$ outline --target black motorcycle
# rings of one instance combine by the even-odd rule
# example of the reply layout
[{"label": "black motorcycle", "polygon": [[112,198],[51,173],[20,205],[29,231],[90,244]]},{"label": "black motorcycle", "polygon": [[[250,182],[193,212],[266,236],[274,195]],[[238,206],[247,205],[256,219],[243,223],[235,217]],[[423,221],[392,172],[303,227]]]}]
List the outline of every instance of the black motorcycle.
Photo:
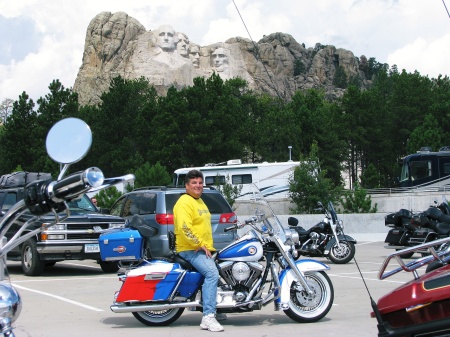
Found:
[{"label": "black motorcycle", "polygon": [[[450,208],[446,199],[443,195],[443,201],[439,204],[436,200],[434,205],[430,206],[427,210],[415,214],[410,211],[403,209],[397,212],[389,214],[385,217],[385,225],[389,227],[394,227],[387,234],[385,241],[388,245],[384,248],[399,250],[429,242],[446,237],[450,236]],[[406,258],[411,257],[414,252],[411,252],[401,257]],[[423,252],[422,255],[428,254],[428,252]]]},{"label": "black motorcycle", "polygon": [[343,229],[343,221],[338,219],[338,216],[331,201],[326,209],[320,201],[318,204],[319,208],[325,215],[325,219],[307,230],[298,225],[298,219],[293,217],[288,217],[288,223],[291,228],[296,230],[299,235],[299,243],[295,245],[296,250],[298,254],[297,259],[301,256],[318,257],[328,257],[333,263],[340,264],[345,264],[352,260],[355,254],[355,244],[358,242],[350,236],[344,234]]},{"label": "black motorcycle", "polygon": [[[412,238],[417,228],[417,225],[412,223],[412,219],[415,215],[410,211],[406,209],[400,209],[399,211],[389,214],[385,216],[385,226],[391,227],[385,239],[385,243],[388,245],[384,248],[400,250],[405,248],[411,245],[410,241]],[[402,255],[402,258],[410,258],[415,252],[411,252],[405,255]]]}]

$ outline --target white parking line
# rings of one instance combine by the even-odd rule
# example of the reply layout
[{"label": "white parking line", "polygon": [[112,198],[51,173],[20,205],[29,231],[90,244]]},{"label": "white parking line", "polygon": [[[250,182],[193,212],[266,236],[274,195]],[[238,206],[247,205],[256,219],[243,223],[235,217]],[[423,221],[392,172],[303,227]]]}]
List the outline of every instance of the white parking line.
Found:
[{"label": "white parking line", "polygon": [[80,277],[72,276],[74,277],[60,278],[51,278],[39,279],[29,278],[21,280],[14,280],[13,282],[14,284],[21,283],[25,283],[44,282],[46,283],[51,282],[72,281],[77,280],[75,281],[83,280],[87,280],[108,279],[118,279],[118,276],[105,276],[85,277]]},{"label": "white parking line", "polygon": [[[404,281],[400,281],[386,280],[386,279],[384,280],[369,278],[364,277],[364,280],[369,281],[385,282],[394,283],[403,284],[406,282]],[[362,280],[361,277],[354,276],[349,276],[338,274],[333,274],[327,273],[329,276],[345,278],[353,279],[357,279]]]},{"label": "white parking line", "polygon": [[87,305],[78,302],[59,296],[44,292],[28,288],[15,284],[13,286],[19,289],[37,293],[41,295],[42,295],[54,298],[62,301],[65,302],[76,305],[80,307],[94,311],[100,312],[104,311],[104,310]]}]

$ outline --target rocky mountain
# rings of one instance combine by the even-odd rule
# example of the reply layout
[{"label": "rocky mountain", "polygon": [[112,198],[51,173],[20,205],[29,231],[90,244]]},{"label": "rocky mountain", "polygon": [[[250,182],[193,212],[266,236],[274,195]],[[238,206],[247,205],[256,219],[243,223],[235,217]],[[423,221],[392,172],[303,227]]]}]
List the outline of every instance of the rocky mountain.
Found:
[{"label": "rocky mountain", "polygon": [[164,94],[170,86],[181,87],[192,85],[195,77],[208,77],[215,71],[223,80],[239,76],[247,81],[252,89],[289,99],[295,91],[313,88],[323,88],[330,99],[341,96],[344,90],[336,83],[335,78],[338,74],[348,80],[356,81],[361,87],[368,87],[372,82],[366,77],[367,59],[363,56],[357,57],[350,51],[330,45],[325,46],[318,44],[313,48],[306,48],[304,44],[298,43],[291,35],[284,33],[273,33],[256,42],[240,37],[234,37],[205,47],[191,41],[186,33],[178,32],[171,25],[164,25],[153,30],[148,30],[135,19],[122,12],[102,12],[92,19],[87,29],[82,63],[73,88],[79,95],[80,105],[99,103],[101,93],[108,90],[111,78],[119,75],[128,80],[144,76],[152,83],[160,94]]}]

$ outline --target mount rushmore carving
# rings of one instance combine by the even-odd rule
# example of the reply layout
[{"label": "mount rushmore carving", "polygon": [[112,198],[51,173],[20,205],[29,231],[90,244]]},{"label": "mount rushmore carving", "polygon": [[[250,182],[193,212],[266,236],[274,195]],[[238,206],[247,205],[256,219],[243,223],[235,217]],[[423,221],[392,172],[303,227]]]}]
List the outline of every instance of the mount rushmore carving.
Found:
[{"label": "mount rushmore carving", "polygon": [[257,91],[289,98],[298,90],[313,88],[324,88],[329,97],[339,97],[344,90],[332,85],[337,68],[341,66],[348,78],[357,78],[363,87],[370,85],[370,81],[366,79],[361,67],[365,60],[364,56],[359,59],[349,51],[331,46],[322,46],[318,44],[312,49],[298,43],[290,34],[276,33],[264,37],[256,43],[245,38],[235,37],[222,42],[206,46],[201,46],[191,41],[186,33],[176,31],[175,27],[165,25],[149,31],[135,19],[122,12],[102,12],[92,19],[87,29],[82,63],[73,88],[79,95],[80,104],[96,104],[100,102],[100,95],[109,88],[111,78],[119,75],[126,79],[147,78],[160,94],[164,94],[171,85],[180,88],[191,85],[195,77],[208,77],[214,72],[225,80],[236,77],[246,80],[251,88]]}]

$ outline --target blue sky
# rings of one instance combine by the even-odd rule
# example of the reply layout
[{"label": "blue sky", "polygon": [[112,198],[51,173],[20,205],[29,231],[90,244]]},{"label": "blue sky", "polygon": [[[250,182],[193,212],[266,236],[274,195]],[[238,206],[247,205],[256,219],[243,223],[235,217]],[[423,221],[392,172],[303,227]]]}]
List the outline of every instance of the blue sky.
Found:
[{"label": "blue sky", "polygon": [[314,47],[315,43],[329,44],[352,51],[357,56],[375,57],[377,61],[397,66],[409,72],[418,71],[423,75],[436,78],[439,74],[450,75],[449,57],[450,53],[450,19],[443,4],[450,10],[450,0],[233,0],[185,0],[179,1],[153,0],[91,0],[0,0],[0,102],[7,98],[17,99],[24,90],[34,100],[48,93],[48,86],[52,80],[59,79],[65,87],[72,87],[81,65],[86,31],[90,21],[102,11],[113,12],[122,11],[135,18],[150,31],[164,24],[170,24],[178,31],[186,33],[191,41],[204,45],[220,42],[236,36],[249,37],[235,6],[239,9],[252,38],[257,41],[265,35],[277,32],[289,33],[300,43],[305,43],[306,47]]}]

